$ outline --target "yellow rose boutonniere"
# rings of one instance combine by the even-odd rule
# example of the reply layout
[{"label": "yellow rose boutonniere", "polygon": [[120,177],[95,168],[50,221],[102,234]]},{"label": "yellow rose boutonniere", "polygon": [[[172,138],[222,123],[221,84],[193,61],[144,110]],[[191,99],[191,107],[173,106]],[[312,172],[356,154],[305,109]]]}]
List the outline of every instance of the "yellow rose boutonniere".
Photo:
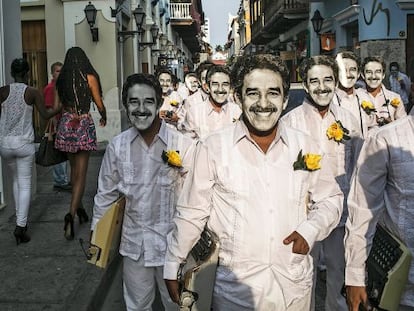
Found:
[{"label": "yellow rose boutonniere", "polygon": [[396,108],[400,105],[400,100],[397,98],[393,98],[395,99],[392,99],[390,103],[391,105],[392,106]]},{"label": "yellow rose boutonniere", "polygon": [[162,156],[163,161],[168,164],[168,165],[173,167],[180,168],[182,167],[182,162],[178,149],[177,151],[173,150],[169,150],[167,151],[163,151]]},{"label": "yellow rose boutonniere", "polygon": [[326,132],[328,139],[334,139],[337,143],[343,142],[350,139],[350,137],[346,134],[349,134],[349,130],[345,128],[339,120],[336,120],[335,122],[330,125]]},{"label": "yellow rose boutonniere", "polygon": [[171,106],[176,107],[180,104],[179,103],[177,100],[171,100],[170,103]]},{"label": "yellow rose boutonniere", "polygon": [[320,161],[322,157],[320,156],[322,155],[308,153],[304,155],[302,154],[302,150],[300,150],[297,159],[293,164],[294,171],[295,170],[302,170],[313,171],[317,170],[321,168]]},{"label": "yellow rose boutonniere", "polygon": [[365,101],[362,101],[361,106],[365,112],[369,115],[373,112],[376,112],[376,110],[374,106],[371,102],[367,101],[363,100]]}]

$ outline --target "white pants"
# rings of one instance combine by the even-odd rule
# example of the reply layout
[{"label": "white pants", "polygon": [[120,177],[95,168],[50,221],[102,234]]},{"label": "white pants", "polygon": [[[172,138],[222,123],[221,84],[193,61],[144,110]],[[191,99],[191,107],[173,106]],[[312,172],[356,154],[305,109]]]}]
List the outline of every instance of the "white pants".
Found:
[{"label": "white pants", "polygon": [[0,154],[11,175],[11,177],[13,188],[13,194],[15,203],[16,215],[16,224],[22,227],[26,227],[31,197],[31,186],[32,172],[34,160],[35,147],[33,143],[28,143],[17,149],[8,149],[0,146]]},{"label": "white pants", "polygon": [[334,229],[326,239],[320,242],[317,242],[311,252],[311,254],[314,260],[314,284],[312,292],[312,310],[315,310],[315,293],[317,274],[317,267],[320,260],[320,254],[323,253],[324,258],[324,262],[326,266],[326,289],[325,310],[346,311],[348,310],[345,298],[342,296],[341,291],[344,283],[345,265],[344,242],[343,242],[345,231],[344,225]]},{"label": "white pants", "polygon": [[157,284],[165,311],[178,311],[178,305],[176,304],[170,299],[169,294],[163,279],[163,266],[155,267],[145,267],[143,257],[142,254],[137,262],[128,257],[123,257],[123,279],[124,299],[128,311],[151,311],[153,302],[155,297],[156,285]]}]

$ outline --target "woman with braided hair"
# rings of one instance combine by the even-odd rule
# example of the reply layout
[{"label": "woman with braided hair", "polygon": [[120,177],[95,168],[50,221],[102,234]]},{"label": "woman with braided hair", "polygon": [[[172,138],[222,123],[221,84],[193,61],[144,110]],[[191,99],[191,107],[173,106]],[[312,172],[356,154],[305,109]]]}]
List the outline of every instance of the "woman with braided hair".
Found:
[{"label": "woman with braided hair", "polygon": [[63,107],[63,113],[57,129],[57,133],[55,143],[56,148],[67,153],[71,168],[71,173],[72,195],[69,213],[66,214],[64,220],[64,234],[66,239],[71,240],[74,238],[74,220],[76,214],[80,223],[87,222],[89,218],[81,202],[84,193],[86,177],[90,152],[97,150],[96,129],[92,118],[89,112],[92,100],[95,104],[100,114],[101,118],[99,122],[100,126],[106,126],[106,110],[102,98],[102,89],[98,73],[94,69],[84,51],[78,47],[72,47],[67,51],[62,69],[56,84],[56,93],[55,100],[60,101]]}]

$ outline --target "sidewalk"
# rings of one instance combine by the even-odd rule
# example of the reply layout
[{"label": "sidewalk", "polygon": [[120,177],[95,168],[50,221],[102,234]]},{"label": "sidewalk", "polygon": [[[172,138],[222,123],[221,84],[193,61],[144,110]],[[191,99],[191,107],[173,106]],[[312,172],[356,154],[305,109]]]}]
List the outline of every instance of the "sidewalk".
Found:
[{"label": "sidewalk", "polygon": [[[75,224],[75,240],[67,241],[63,235],[63,219],[69,208],[71,194],[67,192],[60,192],[53,189],[52,167],[43,167],[37,166],[37,191],[29,212],[28,232],[32,240],[26,244],[16,245],[13,233],[15,226],[15,210],[8,206],[0,212],[0,310],[6,311],[69,310],[99,310],[119,265],[119,260],[115,260],[106,271],[87,263],[78,241],[79,238],[89,240],[90,222],[80,226],[77,217]],[[96,191],[97,177],[105,148],[103,144],[97,152],[91,154],[83,203],[90,217],[92,213],[93,199]]]}]

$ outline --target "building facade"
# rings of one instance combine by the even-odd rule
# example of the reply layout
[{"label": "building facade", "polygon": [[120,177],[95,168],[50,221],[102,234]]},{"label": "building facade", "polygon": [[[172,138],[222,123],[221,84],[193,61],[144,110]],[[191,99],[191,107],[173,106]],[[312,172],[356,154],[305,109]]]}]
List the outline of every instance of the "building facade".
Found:
[{"label": "building facade", "polygon": [[[21,15],[23,54],[30,61],[32,76],[30,84],[41,89],[47,84],[50,73],[50,65],[57,61],[63,62],[66,50],[73,46],[79,46],[85,51],[100,76],[103,89],[104,102],[107,109],[108,122],[105,128],[97,127],[97,136],[99,141],[109,141],[129,125],[120,99],[123,82],[128,75],[138,72],[154,73],[159,66],[168,66],[181,80],[185,71],[193,67],[202,46],[200,33],[204,17],[200,0],[103,0],[87,1],[65,0],[20,0]],[[87,20],[85,10],[88,7],[96,12],[93,22]],[[35,120],[36,131],[39,136],[43,129],[42,119]],[[95,120],[100,119],[97,109],[91,109],[91,113]],[[141,14],[142,20],[138,25],[135,17]]]},{"label": "building facade", "polygon": [[[0,84],[4,85],[12,82],[10,66],[14,58],[25,57],[29,62],[31,69],[30,85],[42,90],[48,82],[51,64],[57,61],[63,62],[66,50],[74,45],[83,48],[100,76],[103,89],[104,102],[107,108],[108,122],[106,128],[97,127],[98,141],[109,140],[129,125],[120,99],[122,83],[127,75],[137,72],[146,72],[153,73],[160,66],[167,66],[181,78],[185,70],[193,66],[203,48],[201,41],[201,27],[204,17],[200,0],[104,0],[88,1],[66,0],[22,0],[18,1],[0,0]],[[4,182],[9,175],[0,160],[0,210],[7,206],[13,208],[11,183]],[[142,30],[138,31],[132,12],[139,7],[143,8],[145,15]],[[85,9],[90,3],[96,10],[96,19],[92,25],[86,20]],[[38,137],[43,131],[42,119],[35,114],[34,119],[35,130]],[[33,179],[33,196],[36,192],[36,171],[34,168]],[[152,38],[151,27],[156,24],[159,32]],[[99,120],[99,114],[96,109],[92,109],[91,113],[95,120]],[[165,63],[159,62],[165,59]]]},{"label": "building facade", "polygon": [[[268,52],[280,55],[287,63],[290,68],[292,82],[300,80],[297,69],[303,58],[319,54],[327,54],[334,55],[341,50],[351,50],[355,52],[362,58],[371,55],[380,55],[385,58],[387,65],[393,61],[397,61],[402,69],[414,79],[414,0],[350,0],[346,1],[284,0],[241,0],[238,16],[240,39],[240,53]],[[318,20],[322,29],[314,29]],[[249,41],[247,30],[252,31]]]}]

